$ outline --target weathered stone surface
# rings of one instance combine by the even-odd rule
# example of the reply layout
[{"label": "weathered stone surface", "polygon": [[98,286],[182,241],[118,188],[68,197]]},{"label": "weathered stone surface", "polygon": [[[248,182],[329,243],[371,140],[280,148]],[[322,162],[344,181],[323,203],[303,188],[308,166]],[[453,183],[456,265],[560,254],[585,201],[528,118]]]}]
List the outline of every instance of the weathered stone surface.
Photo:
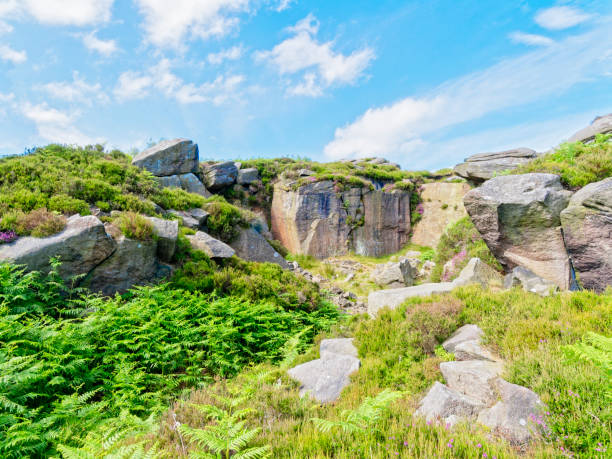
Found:
[{"label": "weathered stone surface", "polygon": [[[567,208],[561,212],[561,219],[565,243],[573,265],[582,287],[600,292],[604,291],[608,285],[612,285],[612,176],[599,182],[588,184],[573,195]],[[612,127],[612,115],[609,115],[611,125]]]},{"label": "weathered stone surface", "polygon": [[471,417],[476,415],[486,406],[477,400],[450,389],[446,386],[438,382],[434,382],[433,386],[419,404],[419,408],[415,411],[415,416],[419,417],[423,417],[428,421],[444,420],[450,416],[465,417]]},{"label": "weathered stone surface", "polygon": [[454,352],[455,358],[458,361],[478,360],[493,361],[500,361],[490,351],[482,346],[480,340],[464,341],[457,345]]},{"label": "weathered stone surface", "polygon": [[463,203],[463,197],[470,190],[470,186],[465,183],[446,183],[436,182],[422,185],[420,194],[422,201],[419,207],[423,210],[421,220],[415,225],[411,241],[415,244],[432,247],[436,247],[446,227],[467,215]]},{"label": "weathered stone surface", "polygon": [[533,173],[511,176],[500,176],[487,181],[481,186],[467,193],[464,199],[465,206],[474,224],[493,253],[503,266],[508,270],[518,266],[526,267],[542,278],[552,281],[562,289],[568,289],[570,282],[570,266],[561,231],[560,213],[567,206],[571,193],[562,188],[559,177],[552,174]]},{"label": "weathered stone surface", "polygon": [[233,161],[228,161],[226,162],[218,163],[206,166],[204,170],[205,182],[208,189],[215,191],[227,186],[233,185],[236,181],[238,174],[238,169]]},{"label": "weathered stone surface", "polygon": [[596,117],[590,125],[577,132],[568,139],[568,142],[574,142],[579,141],[587,143],[593,140],[597,134],[607,134],[612,133],[612,113],[607,115]]},{"label": "weathered stone surface", "polygon": [[459,361],[441,362],[440,369],[444,377],[449,388],[473,398],[486,405],[492,403],[496,398],[496,394],[491,385],[492,381],[501,374],[503,367],[500,363],[481,360],[471,360],[467,361]]},{"label": "weathered stone surface", "polygon": [[259,180],[260,179],[259,172],[257,168],[248,168],[238,170],[237,183],[241,185],[249,185]]},{"label": "weathered stone surface", "polygon": [[347,254],[350,249],[361,255],[378,256],[395,252],[408,242],[410,229],[410,193],[401,191],[388,192],[357,188],[337,192],[332,181],[322,181],[307,184],[294,190],[289,183],[278,182],[275,186],[271,213],[273,235],[292,253],[308,254],[320,258]]},{"label": "weathered stone surface", "polygon": [[400,288],[413,285],[414,280],[412,267],[409,260],[405,259],[398,262],[390,262],[376,266],[371,275],[372,280],[378,284],[390,288]]},{"label": "weathered stone surface", "polygon": [[458,276],[453,282],[457,286],[463,286],[475,283],[480,284],[483,288],[487,288],[492,284],[502,285],[503,281],[502,275],[478,258],[474,257],[468,263]]},{"label": "weathered stone surface", "polygon": [[323,359],[327,358],[331,355],[344,355],[351,356],[357,358],[358,356],[358,352],[353,343],[353,338],[334,338],[332,339],[325,339],[321,341],[320,346],[320,357]]},{"label": "weathered stone surface", "polygon": [[288,263],[268,242],[259,232],[252,228],[242,229],[236,239],[229,244],[236,252],[237,256],[247,261],[276,263],[284,269],[289,269]]},{"label": "weathered stone surface", "polygon": [[458,175],[474,182],[479,183],[491,179],[503,171],[516,169],[519,166],[537,157],[537,153],[533,150],[528,148],[518,148],[516,149],[493,153],[483,153],[474,155],[466,158],[464,163],[455,166],[454,170]]},{"label": "weathered stone surface", "polygon": [[142,285],[150,283],[156,277],[157,265],[156,255],[157,251],[157,241],[140,241],[129,239],[122,235],[116,238],[117,248],[113,254],[93,270],[87,280],[87,284],[91,290],[100,292],[104,295],[113,295],[117,293],[123,293],[135,285]]},{"label": "weathered stone surface", "polygon": [[482,410],[478,416],[478,422],[489,427],[495,432],[505,437],[515,446],[524,446],[533,438],[534,434],[543,428],[541,423],[544,406],[537,394],[527,388],[506,382],[506,381],[498,377],[493,384],[501,400],[490,408]]},{"label": "weathered stone surface", "polygon": [[446,340],[442,344],[443,348],[450,353],[454,353],[456,346],[464,342],[473,341],[480,342],[481,338],[484,334],[481,328],[476,325],[468,324],[463,326],[458,329]]},{"label": "weathered stone surface", "polygon": [[235,250],[225,243],[214,238],[202,231],[198,231],[195,235],[188,235],[187,237],[194,249],[203,251],[205,253],[211,258],[215,258],[220,259],[225,258],[229,258],[235,255]]},{"label": "weathered stone surface", "polygon": [[317,359],[297,366],[287,371],[289,376],[301,383],[300,396],[309,395],[323,404],[334,401],[339,397],[342,391],[350,382],[350,375],[359,369],[360,363],[359,359],[352,356],[332,353],[327,353],[326,358]]},{"label": "weathered stone surface", "polygon": [[186,191],[202,195],[204,197],[210,197],[211,195],[196,175],[192,173],[187,174],[158,177],[159,182],[163,187],[176,188],[180,188]]},{"label": "weathered stone surface", "polygon": [[157,248],[157,255],[161,261],[170,262],[176,250],[176,245],[178,237],[178,221],[174,220],[166,220],[153,217],[148,217],[148,220],[152,223],[154,232],[158,239]]},{"label": "weathered stone surface", "polygon": [[206,223],[209,213],[199,208],[195,208],[187,211],[180,211],[171,209],[167,212],[178,217],[181,219],[184,226],[191,229],[199,229],[203,228]]},{"label": "weathered stone surface", "polygon": [[115,242],[105,231],[103,223],[95,216],[74,216],[68,219],[66,227],[62,232],[47,238],[21,237],[12,243],[0,245],[0,260],[12,262],[21,265],[26,265],[29,270],[48,272],[51,268],[49,261],[51,257],[59,257],[62,263],[59,273],[62,278],[67,280],[74,276],[88,273],[95,267],[111,255],[116,248]]},{"label": "weathered stone surface", "polygon": [[522,286],[523,290],[535,293],[541,296],[547,296],[558,288],[556,284],[550,281],[541,278],[528,269],[518,266],[504,277],[504,288],[509,289],[515,286]]},{"label": "weathered stone surface", "polygon": [[380,290],[371,292],[368,297],[368,314],[374,318],[380,309],[387,307],[393,309],[400,305],[408,298],[418,296],[429,296],[435,294],[440,294],[447,293],[453,290],[456,286],[451,282],[444,282],[440,283],[428,283],[402,288]]},{"label": "weathered stone surface", "polygon": [[132,164],[150,171],[153,175],[160,176],[168,176],[185,174],[193,172],[197,172],[199,157],[198,146],[190,140],[184,139],[172,139],[163,141],[148,149],[140,153],[133,159]]}]

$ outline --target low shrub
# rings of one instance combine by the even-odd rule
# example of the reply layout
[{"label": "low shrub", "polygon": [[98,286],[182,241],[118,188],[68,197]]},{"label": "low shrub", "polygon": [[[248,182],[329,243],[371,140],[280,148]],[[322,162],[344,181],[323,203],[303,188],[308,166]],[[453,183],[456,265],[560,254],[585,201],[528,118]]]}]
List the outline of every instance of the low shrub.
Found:
[{"label": "low shrub", "polygon": [[153,201],[164,209],[187,210],[194,208],[201,208],[206,201],[204,197],[193,193],[188,192],[179,188],[163,188],[152,196]]},{"label": "low shrub", "polygon": [[48,202],[48,210],[70,215],[74,214],[89,215],[90,213],[89,205],[84,201],[80,199],[74,198],[64,194],[60,194],[51,197]]},{"label": "low shrub", "polygon": [[149,241],[153,239],[154,235],[152,223],[145,217],[139,214],[132,212],[123,212],[113,222],[127,238],[143,241]]},{"label": "low shrub", "polygon": [[227,243],[231,242],[239,235],[241,228],[245,228],[249,226],[250,215],[245,211],[229,203],[222,196],[213,196],[205,201],[204,208],[209,214],[207,221],[207,226],[209,234]]},{"label": "low shrub", "polygon": [[284,247],[284,246],[280,241],[273,239],[267,241],[282,257],[286,257],[290,254],[289,253],[288,249]]},{"label": "low shrub", "polygon": [[47,237],[55,234],[63,230],[66,224],[66,218],[54,212],[50,212],[45,208],[40,208],[27,213],[18,211],[10,212],[4,215],[0,223],[0,227],[6,231],[13,231],[20,236]]}]

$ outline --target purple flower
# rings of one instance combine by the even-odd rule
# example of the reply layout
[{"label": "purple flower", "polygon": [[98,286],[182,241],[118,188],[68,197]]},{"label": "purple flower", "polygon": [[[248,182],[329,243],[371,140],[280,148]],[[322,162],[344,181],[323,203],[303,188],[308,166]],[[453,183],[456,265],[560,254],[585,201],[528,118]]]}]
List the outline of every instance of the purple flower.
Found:
[{"label": "purple flower", "polygon": [[8,243],[12,242],[18,238],[17,233],[16,235],[15,231],[9,230],[11,231],[0,232],[0,244]]}]

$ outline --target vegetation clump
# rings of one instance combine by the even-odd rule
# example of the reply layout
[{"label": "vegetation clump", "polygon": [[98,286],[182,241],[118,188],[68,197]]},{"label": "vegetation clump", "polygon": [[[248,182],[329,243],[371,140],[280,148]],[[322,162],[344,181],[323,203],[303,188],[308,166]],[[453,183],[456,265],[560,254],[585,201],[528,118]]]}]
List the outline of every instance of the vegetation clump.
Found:
[{"label": "vegetation clump", "polygon": [[207,221],[208,232],[213,236],[226,242],[232,242],[239,234],[242,228],[248,228],[249,222],[253,217],[250,213],[238,207],[227,202],[223,197],[215,195],[209,198],[204,201],[204,208],[209,214]]},{"label": "vegetation clump", "polygon": [[123,212],[116,218],[115,218],[113,222],[127,238],[142,241],[151,241],[154,237],[153,225],[147,218],[137,213],[131,212]]},{"label": "vegetation clump", "polygon": [[12,211],[3,215],[0,221],[0,230],[13,232],[18,236],[48,237],[57,233],[63,230],[66,224],[66,218],[60,214],[48,211],[46,208],[39,208],[26,213],[19,211]]},{"label": "vegetation clump", "polygon": [[583,144],[582,142],[564,143],[556,150],[541,156],[513,170],[510,174],[521,174],[533,172],[545,172],[559,175],[563,184],[568,187],[573,189],[582,187],[590,183],[602,180],[612,175],[612,135],[598,134],[593,143]]}]

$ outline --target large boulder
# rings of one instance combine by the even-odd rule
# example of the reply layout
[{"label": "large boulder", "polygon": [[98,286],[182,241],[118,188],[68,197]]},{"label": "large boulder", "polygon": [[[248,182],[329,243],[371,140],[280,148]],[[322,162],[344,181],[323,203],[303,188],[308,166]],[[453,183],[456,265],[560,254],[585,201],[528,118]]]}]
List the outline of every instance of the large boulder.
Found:
[{"label": "large boulder", "polygon": [[504,171],[516,169],[519,166],[537,157],[537,153],[533,150],[528,148],[517,148],[501,152],[476,154],[465,159],[465,162],[455,166],[454,171],[460,176],[477,183],[481,183],[494,177]]},{"label": "large boulder", "polygon": [[506,269],[510,270],[516,266],[526,267],[542,278],[552,281],[562,289],[568,289],[570,284],[570,264],[566,251],[561,229],[560,213],[568,204],[571,192],[564,190],[558,176],[552,174],[533,173],[527,174],[495,177],[465,195],[464,204],[474,224],[495,256]]},{"label": "large boulder", "polygon": [[[601,292],[608,286],[612,284],[612,176],[599,182],[589,184],[574,194],[571,199],[567,208],[561,212],[561,219],[565,243],[574,268],[577,273],[581,285],[585,288]],[[611,124],[612,122],[612,115],[609,115]]]},{"label": "large boulder", "polygon": [[470,259],[467,265],[453,282],[457,286],[463,286],[475,283],[480,285],[484,288],[486,288],[493,284],[500,286],[502,285],[503,281],[502,275],[481,260],[480,258],[475,257]]},{"label": "large boulder", "polygon": [[479,401],[473,398],[460,393],[449,388],[439,382],[435,382],[427,394],[421,401],[418,408],[415,413],[415,416],[424,418],[429,422],[441,420],[445,423],[452,416],[456,416],[461,418],[472,417],[478,414],[485,406]]},{"label": "large boulder", "polygon": [[157,254],[160,260],[166,262],[170,262],[175,254],[178,235],[178,221],[174,220],[166,220],[154,217],[148,217],[148,220],[152,223],[154,233],[157,238]]},{"label": "large boulder", "polygon": [[498,377],[492,382],[497,394],[501,400],[491,407],[481,411],[478,416],[478,422],[488,427],[492,430],[508,439],[513,446],[526,446],[533,437],[541,432],[538,431],[546,428],[544,417],[545,406],[536,393],[524,387],[510,383]]},{"label": "large boulder", "polygon": [[400,288],[413,285],[415,274],[413,268],[408,259],[405,259],[398,262],[390,262],[383,264],[377,265],[371,274],[371,278],[374,282],[387,288]]},{"label": "large boulder", "polygon": [[452,336],[442,343],[442,347],[448,352],[454,354],[457,361],[480,360],[496,361],[497,360],[490,351],[482,346],[481,340],[484,333],[477,325],[467,324],[458,329]]},{"label": "large boulder", "polygon": [[568,142],[573,142],[580,141],[586,143],[593,141],[597,134],[607,134],[612,133],[612,113],[602,116],[596,117],[590,125],[577,132],[568,139]]},{"label": "large boulder", "polygon": [[300,392],[301,396],[309,395],[321,403],[328,403],[337,400],[343,390],[350,382],[350,375],[360,368],[360,360],[356,357],[357,352],[350,339],[335,339],[331,340],[323,340],[320,349],[321,358],[299,365],[288,370],[289,376],[301,383]]},{"label": "large boulder", "polygon": [[378,256],[396,252],[409,241],[410,225],[410,192],[397,190],[390,192],[365,188],[353,188],[342,191],[338,190],[332,181],[319,181],[296,187],[294,182],[278,182],[275,186],[271,211],[273,235],[292,253],[306,254],[321,258],[347,254],[351,250],[361,255]]},{"label": "large boulder", "polygon": [[496,400],[496,393],[491,384],[503,371],[503,366],[501,363],[484,360],[469,360],[465,361],[457,361],[441,362],[440,369],[444,377],[449,388],[456,391],[473,398],[483,404],[488,405],[492,403]]},{"label": "large boulder", "polygon": [[117,248],[113,254],[93,270],[88,277],[87,284],[91,290],[110,296],[116,293],[124,293],[133,286],[151,283],[156,278],[157,268],[157,242],[153,240],[149,241],[141,241],[130,239],[120,234],[116,239]]},{"label": "large boulder", "polygon": [[9,261],[15,264],[26,265],[28,269],[44,272],[49,272],[51,268],[49,261],[51,257],[59,257],[62,264],[59,269],[59,273],[62,278],[67,280],[74,276],[86,274],[110,256],[116,250],[116,244],[106,232],[103,224],[97,217],[76,215],[68,219],[65,229],[58,234],[45,238],[23,237],[12,243],[0,245],[0,260]]},{"label": "large boulder", "polygon": [[156,176],[166,176],[179,175],[197,172],[199,157],[198,145],[187,139],[175,139],[163,141],[147,149],[140,153],[133,159],[132,164],[149,171]]},{"label": "large boulder", "polygon": [[230,161],[207,165],[204,169],[204,179],[208,189],[215,191],[225,187],[233,185],[236,181],[238,174],[238,169],[235,163]]},{"label": "large boulder", "polygon": [[248,261],[275,263],[285,269],[289,269],[289,264],[268,242],[259,232],[252,228],[248,228],[241,230],[237,238],[229,244],[235,250],[238,257]]},{"label": "large boulder", "polygon": [[537,294],[541,296],[548,296],[552,292],[558,289],[557,285],[551,281],[546,280],[536,275],[528,269],[518,266],[504,277],[504,288],[509,289],[516,286],[521,286],[523,290]]},{"label": "large boulder", "polygon": [[241,185],[249,185],[259,180],[260,179],[259,172],[257,168],[247,168],[238,170],[237,183]]},{"label": "large boulder", "polygon": [[190,241],[192,248],[203,251],[208,256],[213,259],[219,259],[230,258],[235,255],[235,250],[227,244],[212,237],[206,233],[198,230],[195,235],[189,235],[185,237]]},{"label": "large boulder", "polygon": [[180,188],[191,193],[199,194],[204,197],[210,197],[211,195],[196,175],[192,173],[188,173],[188,174],[159,177],[158,180],[163,187],[169,187]]},{"label": "large boulder", "polygon": [[436,247],[447,226],[466,216],[467,216],[463,202],[463,197],[471,188],[467,183],[451,183],[437,182],[422,185],[420,189],[421,203],[417,211],[422,212],[421,219],[414,227],[413,234],[411,240],[412,243],[423,246]]},{"label": "large boulder", "polygon": [[373,317],[376,316],[379,310],[385,307],[393,309],[399,306],[407,299],[413,297],[447,293],[451,292],[456,286],[451,282],[444,282],[440,283],[429,283],[417,285],[409,287],[380,290],[371,292],[368,296],[368,314]]}]

